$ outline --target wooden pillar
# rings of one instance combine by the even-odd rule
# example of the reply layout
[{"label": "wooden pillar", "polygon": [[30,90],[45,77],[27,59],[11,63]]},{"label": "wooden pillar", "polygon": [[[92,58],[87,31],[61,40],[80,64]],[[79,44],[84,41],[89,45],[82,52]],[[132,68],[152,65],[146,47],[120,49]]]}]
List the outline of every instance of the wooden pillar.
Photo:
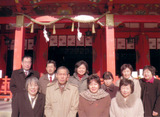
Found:
[{"label": "wooden pillar", "polygon": [[115,72],[115,43],[114,28],[114,18],[113,14],[107,14],[106,17],[106,25],[105,29],[106,39],[106,70],[111,72],[113,75],[114,77],[116,73]]},{"label": "wooden pillar", "polygon": [[146,65],[150,65],[150,54],[149,47],[149,43],[147,35],[146,36],[143,32],[136,41],[136,70],[143,69],[144,66]]},{"label": "wooden pillar", "polygon": [[7,60],[7,45],[5,45],[4,36],[1,36],[0,45],[0,61],[1,65],[0,66],[0,70],[2,70],[2,76],[3,78],[6,74],[6,68],[7,62],[6,64]]},{"label": "wooden pillar", "polygon": [[24,21],[24,16],[20,16],[22,15],[16,17],[16,26],[15,35],[14,50],[13,66],[13,70],[19,69],[21,68],[21,64],[22,58],[24,54],[24,44],[25,40],[24,42],[25,32],[25,28],[23,27]]},{"label": "wooden pillar", "polygon": [[34,53],[35,53],[33,56],[34,59],[33,64],[33,69],[39,72],[40,74],[45,72],[47,60],[48,60],[48,42],[47,44],[45,37],[44,39],[43,30],[39,30],[38,33],[36,44],[34,49]]},{"label": "wooden pillar", "polygon": [[102,48],[103,50],[103,45],[101,44],[106,44],[101,42],[104,40],[104,34],[103,36],[102,32],[103,34],[102,29],[98,29],[100,30],[96,30],[96,35],[95,39],[93,39],[92,47],[93,51],[93,59],[92,68],[92,72],[95,73],[101,77],[102,77],[103,71],[103,64],[104,66],[103,62],[104,58]]}]

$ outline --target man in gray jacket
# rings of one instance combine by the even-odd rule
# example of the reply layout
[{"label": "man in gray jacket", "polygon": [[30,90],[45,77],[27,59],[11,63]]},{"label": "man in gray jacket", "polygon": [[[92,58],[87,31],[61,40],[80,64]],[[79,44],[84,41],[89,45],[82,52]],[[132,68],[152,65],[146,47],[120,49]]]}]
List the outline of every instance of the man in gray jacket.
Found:
[{"label": "man in gray jacket", "polygon": [[56,66],[56,62],[52,60],[48,60],[47,65],[46,63],[46,68],[47,74],[44,74],[41,78],[40,76],[39,83],[40,81],[41,90],[40,88],[41,93],[46,94],[46,89],[48,84],[51,83],[55,82],[56,80],[55,74]]}]

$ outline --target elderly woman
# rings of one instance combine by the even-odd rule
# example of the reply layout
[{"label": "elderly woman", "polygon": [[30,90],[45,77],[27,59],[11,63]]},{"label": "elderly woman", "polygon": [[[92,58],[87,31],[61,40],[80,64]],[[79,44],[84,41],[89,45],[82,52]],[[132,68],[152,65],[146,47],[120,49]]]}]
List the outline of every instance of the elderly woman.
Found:
[{"label": "elderly woman", "polygon": [[[129,64],[123,64],[121,67],[121,71],[122,77],[119,79],[123,79],[123,78],[131,80],[134,82],[134,92],[133,92],[136,96],[136,97],[140,98],[141,94],[141,89],[140,85],[139,80],[134,78],[131,76],[133,69],[131,65]],[[116,85],[117,86],[119,87],[119,84],[120,80],[117,80]]]},{"label": "elderly woman", "polygon": [[134,84],[132,80],[124,79],[123,79],[120,81],[119,92],[117,92],[116,97],[112,99],[111,103],[110,112],[110,117],[144,117],[144,113],[143,106],[141,99],[136,97],[136,96],[132,94],[134,91]]},{"label": "elderly woman", "polygon": [[103,89],[110,94],[110,97],[113,98],[115,97],[118,90],[118,87],[113,84],[113,80],[114,80],[113,76],[111,72],[104,72],[103,76],[104,84],[102,84],[101,88],[102,86],[102,90]]},{"label": "elderly woman", "polygon": [[141,92],[142,96],[141,97],[143,102],[144,110],[144,116],[147,117],[151,117],[153,116],[160,117],[160,82],[159,80],[154,78],[156,69],[154,68],[156,67],[150,66],[145,66],[143,69],[143,74],[144,78],[140,80],[141,87],[142,89],[142,94]]},{"label": "elderly woman", "polygon": [[26,80],[25,89],[26,87],[26,92],[17,93],[15,97],[15,99],[13,103],[12,117],[43,117],[44,115],[44,111],[45,99],[44,95],[39,93],[38,90],[39,92],[39,80],[35,77],[31,77]]},{"label": "elderly woman", "polygon": [[88,70],[88,65],[85,61],[81,60],[82,61],[78,61],[75,65],[75,71],[74,69],[75,73],[74,72],[73,76],[70,77],[68,82],[69,82],[76,85],[77,87],[78,85],[79,92],[81,92],[85,90],[87,90],[87,80],[89,71]]},{"label": "elderly woman", "polygon": [[88,90],[84,91],[85,92],[80,93],[79,110],[78,111],[79,117],[109,117],[109,109],[111,100],[109,94],[102,89],[100,89],[101,84],[100,79],[97,75],[93,74],[87,79]]}]

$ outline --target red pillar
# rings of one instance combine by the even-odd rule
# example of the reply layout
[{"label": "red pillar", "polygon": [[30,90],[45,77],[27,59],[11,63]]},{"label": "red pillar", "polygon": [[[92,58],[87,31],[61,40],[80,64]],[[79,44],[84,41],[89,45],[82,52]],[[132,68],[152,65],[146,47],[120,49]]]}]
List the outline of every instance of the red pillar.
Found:
[{"label": "red pillar", "polygon": [[142,33],[139,37],[140,38],[135,41],[137,41],[136,46],[136,70],[143,69],[144,66],[146,65],[150,65],[150,55],[149,46],[149,42],[147,38],[147,35],[146,35]]},{"label": "red pillar", "polygon": [[0,66],[0,70],[2,70],[2,76],[3,78],[6,74],[6,69],[7,55],[7,45],[5,45],[4,36],[1,36],[0,50],[0,64],[1,62]]},{"label": "red pillar", "polygon": [[111,72],[115,78],[116,73],[115,72],[115,41],[114,30],[114,26],[113,15],[111,14],[107,15],[106,16],[106,24],[105,28],[106,40],[106,70]]},{"label": "red pillar", "polygon": [[103,53],[103,49],[105,45],[105,42],[103,42],[104,40],[104,34],[102,30],[103,29],[97,30],[96,31],[96,35],[95,39],[94,39],[92,44],[93,54],[93,61],[92,65],[93,71],[92,69],[93,73],[95,73],[101,77],[102,77],[103,71],[104,71],[103,68],[105,67],[102,67],[106,64],[102,63],[105,61],[102,61],[106,58],[105,57]]},{"label": "red pillar", "polygon": [[24,39],[25,35],[23,34],[25,34],[25,30],[23,26],[19,27],[16,27],[15,34],[14,50],[13,67],[13,70],[20,69],[21,68],[21,64],[22,58],[24,54],[24,41],[25,43]]},{"label": "red pillar", "polygon": [[45,72],[46,65],[48,58],[48,42],[47,44],[45,37],[44,39],[43,31],[41,30],[39,30],[36,43],[34,50],[35,54],[33,56],[34,59],[33,64],[33,69],[39,72],[40,74]]}]

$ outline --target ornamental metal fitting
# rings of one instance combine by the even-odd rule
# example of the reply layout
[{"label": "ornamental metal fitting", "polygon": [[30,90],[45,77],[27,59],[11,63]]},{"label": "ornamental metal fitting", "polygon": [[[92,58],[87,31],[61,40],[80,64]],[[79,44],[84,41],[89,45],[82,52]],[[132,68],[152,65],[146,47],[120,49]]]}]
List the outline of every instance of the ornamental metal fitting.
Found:
[{"label": "ornamental metal fitting", "polygon": [[112,14],[106,14],[106,26],[114,26],[114,15]]}]

